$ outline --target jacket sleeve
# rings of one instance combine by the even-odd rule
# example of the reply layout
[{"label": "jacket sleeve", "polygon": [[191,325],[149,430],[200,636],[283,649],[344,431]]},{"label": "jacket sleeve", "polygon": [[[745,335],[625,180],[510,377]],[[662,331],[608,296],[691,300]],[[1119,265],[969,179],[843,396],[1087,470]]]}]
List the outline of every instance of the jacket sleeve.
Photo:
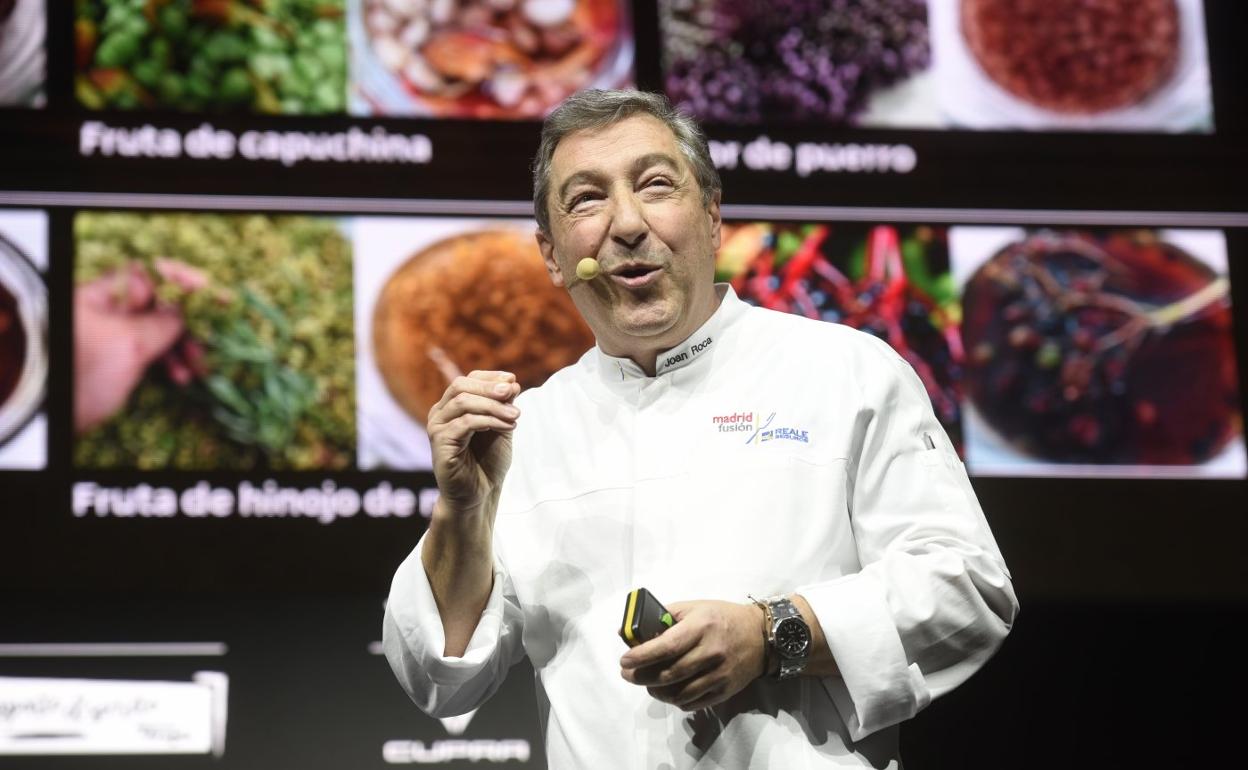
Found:
[{"label": "jacket sleeve", "polygon": [[419,554],[427,539],[423,538],[399,567],[393,579],[383,621],[383,649],[392,669],[404,690],[423,711],[434,717],[457,716],[479,707],[495,692],[506,678],[509,668],[523,656],[523,617],[511,582],[499,558],[495,559],[492,591],[463,657],[443,656],[445,640],[442,622]]},{"label": "jacket sleeve", "polygon": [[858,573],[797,589],[815,613],[841,674],[824,682],[855,740],[914,716],[934,698],[953,689],[985,663],[1001,644],[1017,614],[1018,604],[1008,572],[959,458],[933,413],[923,385],[909,365],[881,341],[870,339],[860,367],[863,405],[857,416],[855,457],[846,467],[850,516],[862,568]]}]

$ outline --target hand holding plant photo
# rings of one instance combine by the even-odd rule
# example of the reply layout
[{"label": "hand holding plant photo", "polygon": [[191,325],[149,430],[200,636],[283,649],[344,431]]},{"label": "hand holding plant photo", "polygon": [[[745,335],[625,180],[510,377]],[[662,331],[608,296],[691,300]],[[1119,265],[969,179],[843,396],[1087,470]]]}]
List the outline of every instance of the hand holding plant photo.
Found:
[{"label": "hand holding plant photo", "polygon": [[[98,214],[81,214],[76,221],[79,289],[135,271],[153,287],[137,306],[132,297],[125,306],[131,323],[139,312],[177,320],[176,338],[166,346],[173,354],[154,355],[164,366],[147,366],[121,406],[80,428],[75,454],[77,465],[88,467],[283,469],[342,468],[350,464],[354,448],[354,347],[352,339],[350,246],[334,221],[299,217]],[[108,339],[85,327],[75,331],[76,361],[88,361],[91,348]],[[80,402],[98,390],[79,377]]]}]

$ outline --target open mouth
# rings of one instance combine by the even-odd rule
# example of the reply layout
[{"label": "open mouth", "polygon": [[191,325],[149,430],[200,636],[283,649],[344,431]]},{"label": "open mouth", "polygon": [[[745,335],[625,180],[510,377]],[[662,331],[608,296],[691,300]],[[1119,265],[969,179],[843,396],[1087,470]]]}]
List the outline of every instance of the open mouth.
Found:
[{"label": "open mouth", "polygon": [[645,286],[658,279],[662,271],[659,267],[643,265],[636,265],[632,266],[626,266],[611,273],[611,278],[618,284],[631,288],[637,288]]}]

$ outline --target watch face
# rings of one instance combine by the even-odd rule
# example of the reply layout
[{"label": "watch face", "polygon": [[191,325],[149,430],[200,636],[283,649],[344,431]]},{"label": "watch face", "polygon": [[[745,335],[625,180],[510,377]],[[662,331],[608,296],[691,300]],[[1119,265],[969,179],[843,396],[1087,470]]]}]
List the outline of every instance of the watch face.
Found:
[{"label": "watch face", "polygon": [[806,624],[797,618],[786,618],[779,623],[776,629],[775,636],[777,647],[783,656],[790,658],[804,656],[807,652],[811,642],[810,632]]}]

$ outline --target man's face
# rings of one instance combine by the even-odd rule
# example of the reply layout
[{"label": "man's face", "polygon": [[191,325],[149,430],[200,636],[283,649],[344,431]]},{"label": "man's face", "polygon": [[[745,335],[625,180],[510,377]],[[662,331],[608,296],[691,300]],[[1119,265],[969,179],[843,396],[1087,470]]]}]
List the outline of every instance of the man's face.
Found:
[{"label": "man's face", "polygon": [[[550,195],[546,203],[550,216],[550,236],[539,232],[538,241],[554,285],[568,287],[573,300],[607,354],[645,359],[684,340],[713,313],[718,301],[713,287],[714,259],[720,240],[719,200],[704,207],[698,182],[667,126],[649,115],[637,115],[601,130],[572,133],[559,143],[552,159]],[[575,266],[584,257],[597,258],[603,274],[588,282],[575,278]]]}]

